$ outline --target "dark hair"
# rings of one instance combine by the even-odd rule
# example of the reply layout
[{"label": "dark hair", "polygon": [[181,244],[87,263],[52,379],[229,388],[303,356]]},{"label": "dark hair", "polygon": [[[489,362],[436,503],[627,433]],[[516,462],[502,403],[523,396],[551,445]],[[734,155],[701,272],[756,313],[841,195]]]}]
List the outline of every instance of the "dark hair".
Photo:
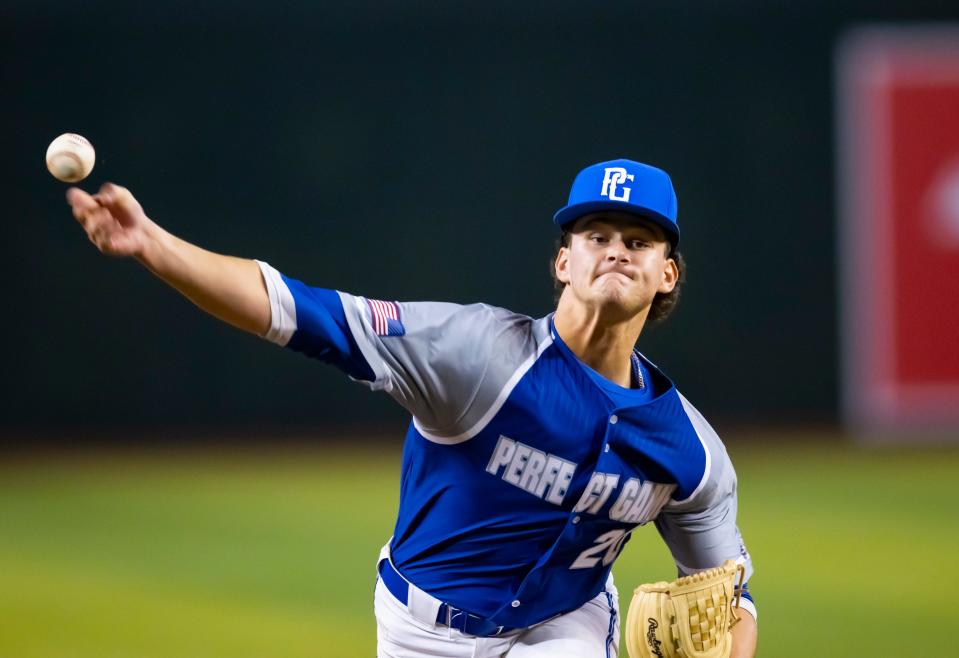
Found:
[{"label": "dark hair", "polygon": [[[686,263],[682,254],[668,245],[667,250],[667,256],[675,261],[679,275],[673,290],[668,293],[657,293],[651,305],[647,320],[651,323],[663,321],[669,316],[678,304],[681,294],[681,288],[686,279]],[[566,286],[556,278],[554,265],[555,259],[555,253],[554,258],[550,265],[550,270],[554,285],[554,301],[558,301],[559,297]],[[564,230],[557,242],[554,252],[558,252],[561,247],[569,248],[571,239],[571,232]]]}]

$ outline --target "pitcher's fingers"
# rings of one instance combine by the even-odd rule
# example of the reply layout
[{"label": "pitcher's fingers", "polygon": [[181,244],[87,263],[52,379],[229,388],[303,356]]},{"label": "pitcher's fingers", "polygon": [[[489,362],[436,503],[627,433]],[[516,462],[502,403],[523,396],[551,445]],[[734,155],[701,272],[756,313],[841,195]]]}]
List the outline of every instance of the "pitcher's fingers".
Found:
[{"label": "pitcher's fingers", "polygon": [[132,195],[128,189],[110,182],[105,182],[101,187],[95,199],[112,210],[116,209],[131,210],[136,202]]},{"label": "pitcher's fingers", "polygon": [[109,210],[98,204],[96,206],[82,210],[82,217],[78,218],[84,229],[88,234],[102,228],[112,228],[116,222]]},{"label": "pitcher's fingers", "polygon": [[110,242],[111,236],[99,233],[88,236],[90,241],[99,251],[104,252],[110,248]]},{"label": "pitcher's fingers", "polygon": [[66,197],[67,201],[74,209],[81,208],[91,208],[99,204],[97,202],[92,196],[81,189],[76,187],[72,187],[67,190]]},{"label": "pitcher's fingers", "polygon": [[99,249],[102,251],[109,243],[112,234],[110,232],[100,229],[91,232],[88,236],[89,240]]},{"label": "pitcher's fingers", "polygon": [[113,236],[117,233],[118,223],[106,209],[102,209],[102,212],[95,211],[94,219],[87,229],[88,236],[92,242],[102,249],[104,245],[108,245]]},{"label": "pitcher's fingers", "polygon": [[67,200],[70,205],[74,216],[79,222],[85,226],[92,212],[101,207],[89,194],[78,188],[70,188],[67,193]]},{"label": "pitcher's fingers", "polygon": [[105,200],[110,200],[112,201],[118,187],[117,185],[111,182],[107,181],[102,184],[99,189],[98,195]]},{"label": "pitcher's fingers", "polygon": [[84,224],[84,227],[88,234],[111,232],[115,232],[117,225],[116,221],[106,208],[100,207],[89,212],[88,217]]}]

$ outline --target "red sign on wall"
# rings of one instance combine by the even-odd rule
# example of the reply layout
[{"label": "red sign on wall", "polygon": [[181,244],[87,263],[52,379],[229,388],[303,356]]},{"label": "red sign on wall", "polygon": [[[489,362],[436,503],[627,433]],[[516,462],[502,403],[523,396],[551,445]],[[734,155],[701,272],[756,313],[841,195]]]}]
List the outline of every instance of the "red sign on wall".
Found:
[{"label": "red sign on wall", "polygon": [[842,273],[841,313],[843,320],[843,408],[848,424],[862,430],[892,430],[925,427],[944,429],[959,440],[959,30],[941,28],[883,28],[858,31],[841,44],[838,62],[840,211],[841,241],[839,268]]}]

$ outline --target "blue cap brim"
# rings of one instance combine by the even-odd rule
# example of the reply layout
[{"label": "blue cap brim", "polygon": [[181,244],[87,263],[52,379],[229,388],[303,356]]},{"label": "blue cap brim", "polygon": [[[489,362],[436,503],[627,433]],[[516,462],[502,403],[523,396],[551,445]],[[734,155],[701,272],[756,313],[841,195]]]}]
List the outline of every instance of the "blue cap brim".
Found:
[{"label": "blue cap brim", "polygon": [[636,215],[648,220],[658,225],[664,232],[673,249],[678,246],[680,238],[679,228],[675,223],[657,212],[644,207],[621,202],[602,200],[604,201],[592,201],[569,205],[559,210],[554,216],[554,223],[561,228],[567,224],[587,214],[608,210],[623,212]]}]

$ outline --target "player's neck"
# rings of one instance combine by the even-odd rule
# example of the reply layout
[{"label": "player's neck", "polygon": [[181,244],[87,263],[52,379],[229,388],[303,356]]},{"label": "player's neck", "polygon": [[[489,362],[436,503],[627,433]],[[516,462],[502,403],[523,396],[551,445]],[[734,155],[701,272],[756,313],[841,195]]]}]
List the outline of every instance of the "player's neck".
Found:
[{"label": "player's neck", "polygon": [[553,321],[554,327],[562,340],[577,357],[591,368],[608,379],[624,387],[629,387],[631,382],[631,362],[630,357],[645,323],[648,311],[628,318],[617,317],[598,309],[575,303],[565,295],[560,299]]}]

